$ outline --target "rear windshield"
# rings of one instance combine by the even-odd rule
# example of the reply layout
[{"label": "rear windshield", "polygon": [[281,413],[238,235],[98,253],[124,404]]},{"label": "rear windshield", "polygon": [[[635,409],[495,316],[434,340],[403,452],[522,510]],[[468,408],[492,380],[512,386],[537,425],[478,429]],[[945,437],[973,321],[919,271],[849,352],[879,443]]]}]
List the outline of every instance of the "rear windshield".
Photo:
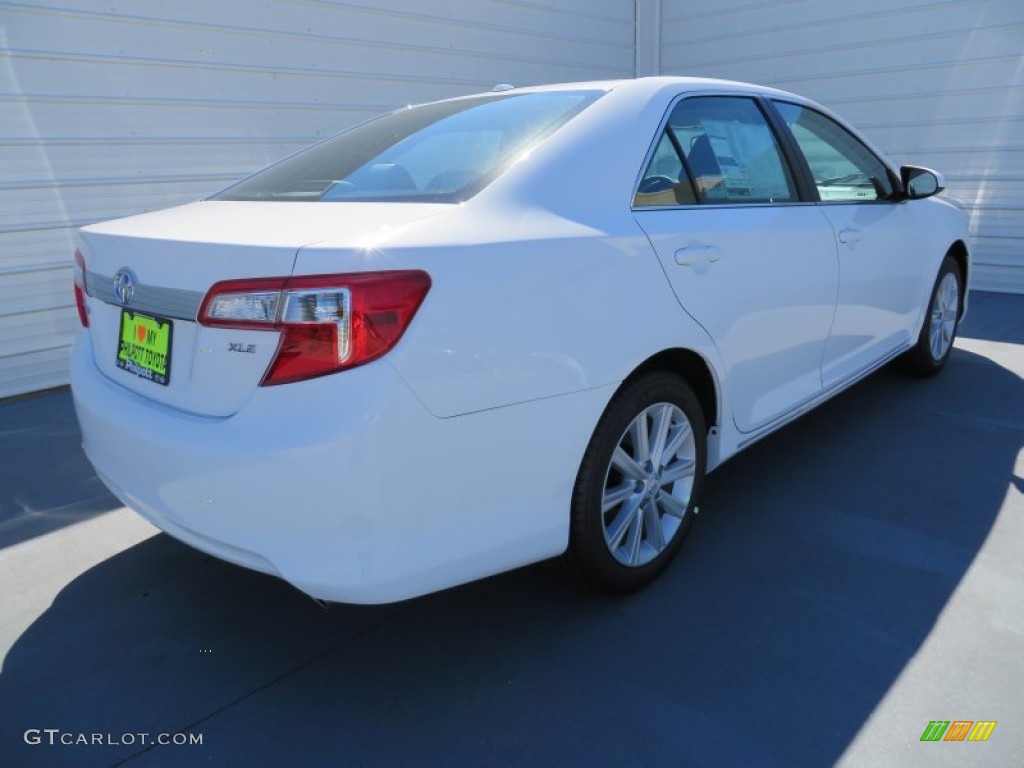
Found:
[{"label": "rear windshield", "polygon": [[496,94],[411,107],[377,118],[315,145],[257,173],[212,197],[217,200],[330,201],[461,202],[476,193],[499,175],[518,156],[572,118],[601,95],[600,91],[562,91],[518,94]]}]

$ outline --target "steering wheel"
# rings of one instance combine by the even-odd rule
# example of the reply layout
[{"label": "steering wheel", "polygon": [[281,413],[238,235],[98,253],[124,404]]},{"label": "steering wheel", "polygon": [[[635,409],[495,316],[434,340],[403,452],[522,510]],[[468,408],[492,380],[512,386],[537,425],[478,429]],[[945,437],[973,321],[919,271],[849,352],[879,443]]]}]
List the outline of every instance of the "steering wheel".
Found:
[{"label": "steering wheel", "polygon": [[646,176],[640,183],[638,189],[639,193],[649,194],[667,191],[672,189],[676,186],[677,182],[669,177],[662,175]]}]

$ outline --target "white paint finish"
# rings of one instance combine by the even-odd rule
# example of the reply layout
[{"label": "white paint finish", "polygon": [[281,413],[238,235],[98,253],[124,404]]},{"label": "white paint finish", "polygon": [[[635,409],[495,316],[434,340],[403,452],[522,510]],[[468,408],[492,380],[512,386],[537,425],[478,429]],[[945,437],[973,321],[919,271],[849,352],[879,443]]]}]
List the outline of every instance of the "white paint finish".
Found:
[{"label": "white paint finish", "polygon": [[[647,241],[628,209],[634,184],[653,133],[677,85],[649,79],[610,91],[475,197],[458,208],[373,243],[373,249],[355,249],[349,239],[330,240],[300,250],[296,265],[297,274],[332,272],[332,264],[357,262],[363,268],[419,268],[432,275],[433,286],[419,315],[387,359],[403,375],[433,414],[447,417],[618,382],[649,356],[675,344],[715,355],[704,330],[681,314]],[[615,338],[631,338],[626,356],[608,356],[606,346]],[[619,147],[594,164],[595,147]],[[557,290],[566,284],[578,287],[574,292]]]},{"label": "white paint finish", "polygon": [[[833,317],[839,277],[834,234],[815,206],[790,205],[782,206],[697,207],[673,210],[636,210],[634,215],[651,239],[681,305],[713,338],[723,361],[721,376],[737,429],[750,433],[816,396],[822,391],[821,362]],[[716,262],[689,266],[678,264],[676,253],[692,246],[715,249]],[[728,311],[727,307],[744,307],[742,312]],[[779,290],[764,290],[771,284]]]},{"label": "white paint finish", "polygon": [[[226,421],[188,417],[126,394],[96,371],[87,337],[81,335],[75,349],[73,390],[87,454],[102,478],[128,504],[170,534],[217,557],[278,575],[317,597],[348,602],[386,602],[420,594],[558,554],[568,541],[568,517],[558,512],[567,508],[576,470],[591,429],[612,392],[606,388],[453,419],[431,417],[389,365],[379,362],[350,371],[343,377],[326,377],[281,387],[261,388],[242,412]],[[416,482],[394,482],[397,467],[409,468]],[[512,477],[526,474],[531,483],[512,483]],[[548,428],[554,419],[565,426],[555,433]]]},{"label": "white paint finish", "polygon": [[[197,200],[243,176],[318,139],[397,106],[487,89],[498,82],[535,83],[633,75],[635,36],[633,0],[560,0],[494,0],[354,2],[337,3],[308,0],[201,2],[50,0],[4,3],[0,37],[0,320],[15,336],[0,336],[0,397],[67,382],[66,374],[48,349],[71,343],[65,329],[74,317],[67,274],[52,267],[69,264],[73,227]],[[65,313],[64,321],[42,333],[10,315],[38,305],[20,293],[25,284],[5,279],[12,272],[34,272],[32,296],[53,295],[47,309]]]},{"label": "white paint finish", "polygon": [[[88,273],[112,277],[122,266],[130,266],[141,284],[190,291],[201,297],[213,283],[229,279],[286,276],[292,273],[297,251],[304,245],[344,236],[356,241],[446,211],[452,206],[356,203],[351,205],[212,201],[202,202],[86,227],[80,233],[83,254]],[[122,308],[96,299],[94,287],[89,285],[90,336],[98,370],[126,388],[172,407],[206,416],[226,417],[236,412],[257,387],[277,349],[279,332],[198,327],[194,320],[173,319],[170,383],[161,387],[116,367]],[[253,354],[231,354],[230,342],[255,345]],[[335,261],[327,271],[339,272],[357,268],[356,262],[345,265]]]},{"label": "white paint finish", "polygon": [[921,327],[922,309],[928,302],[945,250],[950,243],[962,237],[963,216],[937,198],[899,203],[849,204],[835,203],[819,206],[837,234],[845,230],[856,232],[857,241],[838,243],[840,281],[836,312],[822,362],[822,384],[828,388],[846,379],[875,360],[913,344]]},{"label": "white paint finish", "polygon": [[719,0],[711,5],[678,0],[663,0],[661,61],[663,73],[713,76],[755,81],[802,93],[835,109],[874,140],[896,162],[935,167],[944,173],[948,183],[947,197],[963,202],[970,216],[976,289],[1024,292],[1024,70],[1021,43],[1024,38],[1024,5],[1014,0],[903,0],[895,3],[885,0],[841,4],[802,0],[769,3],[762,0]]},{"label": "white paint finish", "polygon": [[[419,313],[399,345],[385,358],[400,372],[429,410],[437,416],[450,417],[616,383],[646,358],[678,343],[710,353],[705,333],[681,315],[646,239],[627,214],[598,228],[535,211],[513,212],[504,226],[481,209],[467,204],[465,209],[440,216],[410,231],[404,241],[385,243],[370,251],[354,251],[334,241],[300,251],[296,272],[318,274],[338,263],[359,263],[361,268],[421,268],[430,273],[433,285]],[[625,355],[608,355],[608,345],[625,336],[636,340]],[[410,242],[416,238],[425,242],[418,248]]]},{"label": "white paint finish", "polygon": [[[681,93],[760,93],[747,85],[687,79],[654,78],[592,85],[609,91],[482,190],[459,205],[392,203],[200,203],[85,229],[86,261],[95,270],[125,264],[158,285],[194,289],[220,278],[273,274],[294,257],[298,274],[387,268],[426,269],[433,280],[430,291],[399,343],[381,359],[335,374],[272,387],[254,386],[262,359],[235,363],[225,351],[186,392],[110,375],[117,308],[90,300],[98,332],[79,332],[72,360],[72,386],[86,453],[117,497],[172,535],[226,560],[281,576],[316,597],[354,602],[381,602],[407,598],[559,554],[566,547],[571,494],[585,448],[621,381],[655,353],[683,348],[707,361],[719,401],[707,464],[712,467],[867,374],[886,359],[879,348],[843,380],[823,389],[819,364],[830,332],[830,316],[849,317],[862,305],[859,290],[837,291],[836,244],[820,205],[796,204],[639,211],[653,235],[648,240],[629,207],[638,172],[669,104]],[[711,265],[704,285],[685,285],[655,249],[685,230],[721,239],[721,260]],[[953,239],[966,235],[966,224],[949,205],[921,200],[916,241],[925,284]],[[878,312],[872,317],[878,337],[918,335],[899,312]],[[884,295],[905,282],[901,264],[877,258]],[[185,354],[206,343],[192,323],[182,324]],[[620,149],[595,165],[594,154],[613,143]],[[733,248],[729,240],[738,231],[746,237]]]}]

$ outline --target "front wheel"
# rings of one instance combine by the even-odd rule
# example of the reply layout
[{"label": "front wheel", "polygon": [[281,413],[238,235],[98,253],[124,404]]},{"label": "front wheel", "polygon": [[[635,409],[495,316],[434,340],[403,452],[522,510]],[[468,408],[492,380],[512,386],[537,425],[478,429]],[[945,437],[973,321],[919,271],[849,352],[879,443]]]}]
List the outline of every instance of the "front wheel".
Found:
[{"label": "front wheel", "polygon": [[905,354],[903,361],[905,370],[913,375],[928,376],[936,374],[943,368],[951,353],[960,318],[963,292],[962,277],[958,263],[948,254],[942,262],[931,296],[928,312],[916,345]]},{"label": "front wheel", "polygon": [[574,488],[571,509],[570,544],[566,557],[570,566],[596,588],[607,593],[620,594],[637,591],[658,576],[675,555],[691,525],[706,469],[706,429],[699,401],[684,380],[668,372],[656,372],[629,382],[616,394],[600,420],[586,452]]}]

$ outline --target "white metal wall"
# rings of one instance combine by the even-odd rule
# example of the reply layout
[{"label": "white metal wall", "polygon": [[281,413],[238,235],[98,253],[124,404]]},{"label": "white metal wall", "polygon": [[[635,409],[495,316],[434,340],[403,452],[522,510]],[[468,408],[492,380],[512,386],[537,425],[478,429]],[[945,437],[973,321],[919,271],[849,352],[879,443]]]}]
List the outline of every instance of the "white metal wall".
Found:
[{"label": "white metal wall", "polygon": [[525,84],[655,73],[719,76],[765,83],[807,94],[836,109],[868,133],[897,161],[931,165],[946,173],[950,192],[971,212],[977,288],[1024,292],[1024,3],[1019,0],[709,0],[225,0],[220,2],[137,0],[0,0],[0,397],[65,383],[68,340],[76,324],[69,286],[71,235],[74,226],[193,200],[307,143],[395,105],[487,89],[497,82]]},{"label": "white metal wall", "polygon": [[357,121],[403,104],[485,90],[498,83],[526,84],[633,76],[635,63],[634,0],[219,0],[33,0],[0,3],[0,397],[65,383],[69,339],[77,323],[70,286],[71,232],[79,225],[195,200],[279,157]]},{"label": "white metal wall", "polygon": [[660,57],[662,73],[712,76],[756,82],[797,92],[826,104],[864,131],[895,161],[935,167],[947,176],[949,196],[962,202],[970,214],[976,265],[974,288],[1024,293],[1024,0],[860,0],[851,3],[822,0],[662,0]]}]

